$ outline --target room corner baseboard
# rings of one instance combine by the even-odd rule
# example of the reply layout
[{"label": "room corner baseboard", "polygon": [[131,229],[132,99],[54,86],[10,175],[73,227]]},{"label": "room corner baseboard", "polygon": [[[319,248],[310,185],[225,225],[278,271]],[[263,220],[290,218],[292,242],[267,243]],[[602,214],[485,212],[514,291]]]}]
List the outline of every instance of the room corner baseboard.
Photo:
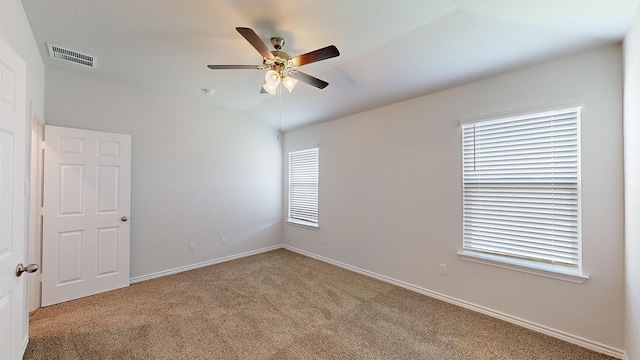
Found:
[{"label": "room corner baseboard", "polygon": [[620,359],[629,360],[625,351],[603,344],[555,329],[475,304],[417,286],[347,264],[302,250],[285,244],[283,247],[288,250],[321,261],[370,277],[422,294],[440,300],[474,311],[535,331],[539,332],[582,347],[607,355]]},{"label": "room corner baseboard", "polygon": [[30,337],[26,336],[23,342],[22,347],[22,355],[23,357],[25,353],[29,342],[29,338]]},{"label": "room corner baseboard", "polygon": [[238,259],[266,252],[283,248],[283,244],[276,245],[232,255],[210,260],[194,264],[189,265],[166,270],[150,274],[130,278],[130,282],[131,284],[153,279],[182,272],[196,269],[220,263]]}]

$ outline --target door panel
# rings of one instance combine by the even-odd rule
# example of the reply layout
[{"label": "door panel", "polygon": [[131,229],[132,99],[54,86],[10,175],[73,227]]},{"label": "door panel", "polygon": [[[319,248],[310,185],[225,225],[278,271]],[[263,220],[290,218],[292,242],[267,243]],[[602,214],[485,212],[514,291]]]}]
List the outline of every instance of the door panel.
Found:
[{"label": "door panel", "polygon": [[[0,324],[4,324],[3,327],[9,326],[13,323],[12,318],[12,306],[11,302],[12,294],[10,293],[0,297]],[[10,329],[2,329],[2,337],[0,337],[0,348],[5,349],[10,349],[9,352],[14,352],[12,348],[13,346],[12,342],[12,338],[10,334]]]},{"label": "door panel", "polygon": [[118,190],[119,168],[112,166],[98,166],[97,171],[97,184],[98,214],[118,212],[118,196],[119,192]]},{"label": "door panel", "polygon": [[118,271],[118,243],[119,233],[118,235],[119,228],[115,227],[111,228],[106,228],[98,229],[97,237],[98,245],[98,252],[97,265],[98,267],[97,276],[103,276],[112,274]]},{"label": "door panel", "polygon": [[25,264],[27,259],[26,253],[25,212],[26,198],[24,188],[25,184],[26,116],[26,67],[22,59],[0,40],[0,350],[0,357],[10,359],[21,359],[28,339],[28,322],[26,290],[27,276],[16,277],[16,266],[20,263]]},{"label": "door panel", "polygon": [[45,306],[123,287],[129,285],[129,222],[122,221],[123,216],[130,217],[130,136],[124,135],[52,126],[45,126],[43,234],[42,305]]},{"label": "door panel", "polygon": [[0,199],[4,200],[0,207],[0,228],[9,230],[0,232],[0,257],[3,257],[12,252],[13,236],[12,228],[14,220],[13,218],[12,195],[15,190],[13,187],[13,160],[14,138],[12,134],[0,129],[0,161],[2,164],[2,169],[10,169],[10,171],[0,171]]},{"label": "door panel", "polygon": [[84,203],[83,197],[85,184],[84,183],[84,165],[68,164],[61,165],[59,172],[59,185],[58,189],[59,209],[59,216],[83,215],[84,211],[83,207]]},{"label": "door panel", "polygon": [[70,232],[62,232],[58,233],[57,255],[57,263],[58,267],[57,272],[57,278],[56,285],[62,285],[83,281],[82,256],[82,249],[84,241],[83,231],[72,231]]}]

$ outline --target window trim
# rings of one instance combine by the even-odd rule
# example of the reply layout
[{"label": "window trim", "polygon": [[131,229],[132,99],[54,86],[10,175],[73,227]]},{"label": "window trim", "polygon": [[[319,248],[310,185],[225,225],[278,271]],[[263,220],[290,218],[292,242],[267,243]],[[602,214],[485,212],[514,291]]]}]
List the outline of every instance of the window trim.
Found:
[{"label": "window trim", "polygon": [[582,273],[581,269],[538,262],[485,253],[480,253],[462,250],[457,253],[462,260],[496,267],[544,277],[581,284],[588,280],[589,276]]},{"label": "window trim", "polygon": [[290,225],[315,230],[319,230],[319,225],[311,222],[307,222],[289,218],[285,221]]},{"label": "window trim", "polygon": [[316,230],[319,230],[319,193],[315,206],[316,214],[316,223],[295,218],[291,218],[291,155],[295,153],[307,152],[310,151],[315,150],[317,155],[317,163],[318,161],[316,172],[317,177],[316,180],[316,192],[319,192],[319,146],[315,145],[310,147],[292,150],[288,151],[288,172],[287,170],[288,178],[287,203],[287,218],[286,222],[290,225]]},{"label": "window trim", "polygon": [[[463,248],[457,254],[463,260],[521,272],[576,283],[583,283],[590,277],[582,272],[582,264],[583,258],[582,243],[581,176],[581,115],[582,105],[576,106],[559,107],[552,109],[528,109],[524,111],[504,113],[480,118],[467,119],[460,122],[461,136],[463,126],[479,123],[489,124],[502,121],[523,119],[531,117],[550,115],[560,112],[576,111],[577,132],[576,136],[577,142],[577,162],[578,166],[577,177],[577,204],[578,210],[577,219],[578,229],[577,240],[578,248],[577,252],[578,258],[576,266],[549,263],[494,253],[486,253]],[[463,172],[461,189],[464,199],[464,176]],[[461,138],[461,145],[464,143]],[[464,212],[464,203],[462,208]]]}]

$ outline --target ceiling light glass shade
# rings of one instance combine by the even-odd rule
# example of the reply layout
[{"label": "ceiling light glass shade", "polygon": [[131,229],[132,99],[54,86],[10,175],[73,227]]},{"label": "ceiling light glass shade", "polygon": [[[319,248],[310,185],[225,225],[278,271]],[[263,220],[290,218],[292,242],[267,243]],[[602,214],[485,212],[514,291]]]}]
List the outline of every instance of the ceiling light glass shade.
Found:
[{"label": "ceiling light glass shade", "polygon": [[289,92],[292,92],[298,82],[298,80],[293,78],[289,76],[287,76],[283,79],[283,83]]},{"label": "ceiling light glass shade", "polygon": [[276,71],[272,70],[268,70],[265,74],[265,82],[270,85],[271,85],[275,88],[280,82],[280,77],[278,73]]},{"label": "ceiling light glass shade", "polygon": [[277,90],[277,85],[272,85],[268,83],[265,83],[262,88],[270,94],[275,95]]}]

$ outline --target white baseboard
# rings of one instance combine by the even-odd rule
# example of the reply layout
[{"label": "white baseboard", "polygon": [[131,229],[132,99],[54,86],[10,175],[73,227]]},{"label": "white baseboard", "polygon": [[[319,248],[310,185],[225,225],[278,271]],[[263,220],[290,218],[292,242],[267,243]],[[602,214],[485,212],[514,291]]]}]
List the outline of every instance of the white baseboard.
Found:
[{"label": "white baseboard", "polygon": [[198,263],[162,271],[150,274],[130,278],[130,282],[131,284],[153,279],[199,268],[246,257],[278,249],[283,248],[283,244],[276,245],[259,249],[228,256]]},{"label": "white baseboard", "polygon": [[20,357],[21,360],[26,351],[29,342],[29,338],[30,337],[26,336],[23,342],[22,347],[22,357]]},{"label": "white baseboard", "polygon": [[285,249],[352,271],[422,294],[431,297],[465,308],[524,327],[588,349],[614,357],[628,360],[626,353],[622,350],[552,328],[481,306],[433,291],[382,275],[347,264],[321,256],[287,245],[282,245]]}]

